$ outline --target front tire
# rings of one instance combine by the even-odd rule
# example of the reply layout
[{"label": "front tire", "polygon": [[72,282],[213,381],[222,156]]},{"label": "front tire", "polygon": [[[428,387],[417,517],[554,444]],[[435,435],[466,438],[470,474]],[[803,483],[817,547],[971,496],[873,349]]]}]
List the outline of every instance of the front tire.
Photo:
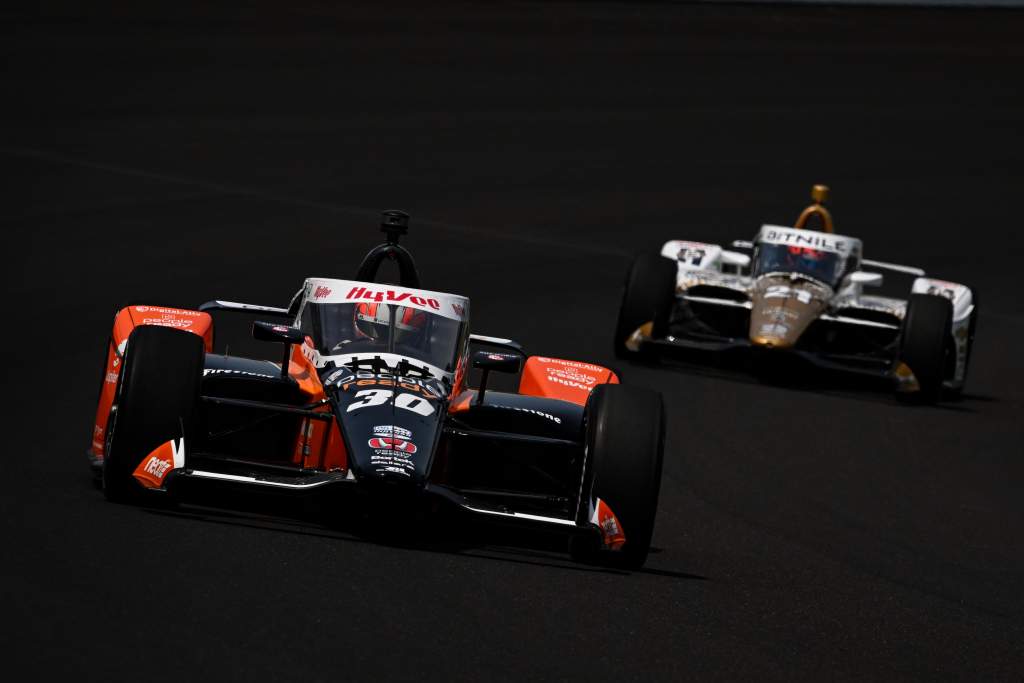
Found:
[{"label": "front tire", "polygon": [[134,329],[129,337],[117,390],[116,409],[112,414],[102,472],[103,490],[107,499],[116,502],[134,502],[143,490],[132,474],[143,458],[164,442],[193,434],[204,360],[203,339],[192,333],[165,327],[145,325]]},{"label": "front tire", "polygon": [[626,341],[638,328],[647,323],[653,323],[651,333],[652,337],[663,337],[667,334],[669,318],[674,301],[678,267],[676,262],[657,254],[642,254],[636,258],[628,271],[614,337],[614,352],[618,358],[634,358],[637,354],[626,347]]},{"label": "front tire", "polygon": [[573,558],[584,562],[635,569],[642,567],[649,552],[656,514],[662,470],[664,445],[664,409],[660,394],[646,389],[620,385],[600,385],[592,392],[586,408],[586,437],[587,459],[577,517],[578,522],[587,522],[591,500],[599,498],[609,506],[620,523],[626,540],[620,551],[606,551],[590,543],[576,542],[571,547]]},{"label": "front tire", "polygon": [[965,364],[962,381],[958,384],[946,392],[949,397],[955,400],[959,400],[962,397],[963,389],[966,383],[970,367],[980,308],[979,296],[977,291],[971,288],[972,303],[973,309],[970,315],[970,320],[968,323],[967,338],[966,342],[968,346],[965,359]]},{"label": "front tire", "polygon": [[900,358],[912,371],[920,387],[918,397],[921,401],[931,403],[937,402],[942,397],[943,383],[949,372],[953,343],[950,334],[952,319],[952,303],[944,297],[926,294],[911,294],[903,324]]}]

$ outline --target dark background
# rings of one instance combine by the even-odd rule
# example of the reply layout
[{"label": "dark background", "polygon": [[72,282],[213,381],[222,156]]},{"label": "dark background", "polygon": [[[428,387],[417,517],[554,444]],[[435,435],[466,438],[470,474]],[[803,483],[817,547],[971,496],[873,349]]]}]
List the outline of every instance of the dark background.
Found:
[{"label": "dark background", "polygon": [[[8,323],[1,534],[3,661],[25,678],[250,680],[630,678],[1011,679],[1024,666],[1024,511],[1021,504],[1024,311],[1015,278],[1024,250],[1019,211],[1024,162],[1024,15],[1020,12],[561,2],[359,4],[261,2],[219,7],[52,6],[2,10],[0,150]],[[901,405],[886,394],[835,389],[794,390],[728,374],[625,367],[626,380],[663,391],[670,420],[655,551],[642,573],[597,572],[551,552],[490,545],[455,552],[377,544],[308,523],[207,512],[171,514],[107,504],[91,485],[86,463],[103,344],[118,302],[149,297],[191,305],[216,297],[283,306],[306,275],[347,277],[377,237],[377,211],[398,206],[414,215],[409,239],[428,287],[470,295],[476,332],[515,337],[534,352],[608,363],[620,284],[631,255],[672,238],[726,240],[751,237],[761,223],[793,221],[814,181],[832,185],[837,229],[864,238],[868,257],[916,265],[978,288],[985,302],[965,400],[932,408]]]}]

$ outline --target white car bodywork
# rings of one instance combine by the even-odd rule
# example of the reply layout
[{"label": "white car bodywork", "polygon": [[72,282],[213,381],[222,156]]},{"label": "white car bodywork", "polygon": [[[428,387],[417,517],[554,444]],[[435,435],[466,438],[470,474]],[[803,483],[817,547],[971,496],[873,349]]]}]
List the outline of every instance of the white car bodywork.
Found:
[{"label": "white car bodywork", "polygon": [[[764,224],[754,241],[735,240],[727,248],[717,244],[683,240],[670,240],[661,247],[660,255],[677,262],[676,296],[679,301],[750,309],[754,280],[751,274],[751,253],[756,243],[770,236],[773,243],[783,243],[797,233],[804,240],[828,240],[818,245],[843,255],[848,261],[848,270],[831,292],[827,307],[818,319],[843,324],[899,330],[907,309],[907,299],[867,294],[865,288],[882,284],[884,272],[915,276],[909,294],[927,294],[946,297],[951,301],[953,314],[950,332],[956,347],[956,366],[952,379],[944,383],[951,388],[959,388],[964,383],[969,347],[969,327],[975,307],[974,296],[970,288],[963,284],[930,278],[919,268],[861,258],[862,245],[860,240],[836,234]],[[875,317],[854,315],[867,311],[885,315]],[[891,322],[883,322],[876,318],[891,316]],[[719,288],[718,296],[706,287]]]}]

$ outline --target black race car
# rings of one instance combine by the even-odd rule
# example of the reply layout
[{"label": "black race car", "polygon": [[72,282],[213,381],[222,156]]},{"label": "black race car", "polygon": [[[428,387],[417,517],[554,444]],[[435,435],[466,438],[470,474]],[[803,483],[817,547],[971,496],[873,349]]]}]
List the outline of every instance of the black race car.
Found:
[{"label": "black race car", "polygon": [[[448,508],[476,517],[565,533],[575,559],[627,567],[641,567],[648,554],[656,512],[663,457],[664,423],[661,395],[647,389],[621,385],[615,372],[590,363],[526,355],[512,340],[469,334],[470,302],[466,297],[423,289],[413,258],[398,242],[407,229],[407,215],[393,211],[383,214],[387,241],[367,253],[354,280],[308,278],[287,309],[212,300],[194,310],[141,304],[119,310],[110,340],[90,456],[108,500],[143,503],[171,499],[183,491],[206,487],[299,493],[315,491],[360,506]],[[214,319],[226,314],[254,316],[252,338],[280,348],[277,362],[214,352]],[[519,373],[518,391],[487,390],[488,378],[491,373]],[[376,282],[383,261],[395,261],[400,275],[398,284]],[[478,387],[468,386],[472,369],[479,373]]]}]

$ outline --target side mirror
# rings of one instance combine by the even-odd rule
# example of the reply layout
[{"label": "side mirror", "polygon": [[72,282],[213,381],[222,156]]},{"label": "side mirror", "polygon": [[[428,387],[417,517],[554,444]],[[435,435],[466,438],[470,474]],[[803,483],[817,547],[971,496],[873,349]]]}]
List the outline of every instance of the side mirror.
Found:
[{"label": "side mirror", "polygon": [[849,275],[849,280],[851,283],[858,284],[862,286],[880,286],[883,282],[883,275],[879,273],[868,272],[864,271],[855,271]]},{"label": "side mirror", "polygon": [[475,352],[472,357],[472,363],[474,368],[478,368],[487,371],[493,371],[509,373],[515,373],[519,371],[522,359],[520,355],[516,354],[481,350]]},{"label": "side mirror", "polygon": [[270,322],[254,321],[252,329],[252,335],[254,339],[262,341],[277,342],[288,344],[301,344],[304,340],[305,336],[299,328]]},{"label": "side mirror", "polygon": [[479,350],[472,355],[472,367],[482,369],[481,379],[475,403],[478,405],[482,403],[486,390],[488,377],[491,371],[510,373],[515,373],[520,370],[522,357],[518,354]]},{"label": "side mirror", "polygon": [[512,351],[516,352],[523,356],[526,355],[522,345],[512,340],[503,338],[474,334],[469,334],[469,341],[474,344]]},{"label": "side mirror", "polygon": [[301,344],[306,337],[299,328],[270,322],[253,321],[252,335],[255,340],[284,343],[281,367],[281,378],[287,378],[290,360],[292,344]]},{"label": "side mirror", "polygon": [[723,265],[735,266],[741,269],[749,267],[751,260],[748,255],[736,252],[728,251],[723,251],[721,254],[721,261]]}]

